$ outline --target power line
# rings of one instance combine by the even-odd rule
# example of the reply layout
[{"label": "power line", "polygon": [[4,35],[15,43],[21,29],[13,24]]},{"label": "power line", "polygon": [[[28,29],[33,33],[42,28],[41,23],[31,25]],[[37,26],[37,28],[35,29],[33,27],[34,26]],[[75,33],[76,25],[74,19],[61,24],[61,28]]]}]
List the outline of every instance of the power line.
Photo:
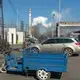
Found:
[{"label": "power line", "polygon": [[[8,0],[10,5],[11,5],[12,9],[15,14],[16,16],[17,14],[17,10],[16,10],[14,5],[12,4],[11,0]],[[18,17],[20,20],[20,15],[18,13]]]},{"label": "power line", "polygon": [[10,5],[11,5],[12,9],[15,14],[17,18],[16,19],[16,28],[18,31],[19,27],[19,21],[21,21],[20,16],[18,12],[18,9],[15,9],[15,7],[12,3],[11,0],[8,0]]},{"label": "power line", "polygon": [[12,0],[8,0],[15,14],[17,14],[17,12],[14,6],[11,1]]}]

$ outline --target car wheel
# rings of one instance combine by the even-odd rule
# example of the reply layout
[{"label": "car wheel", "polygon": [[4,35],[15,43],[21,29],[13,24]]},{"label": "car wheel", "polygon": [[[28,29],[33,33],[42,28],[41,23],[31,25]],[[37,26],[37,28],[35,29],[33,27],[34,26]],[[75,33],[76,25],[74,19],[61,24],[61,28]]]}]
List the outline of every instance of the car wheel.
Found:
[{"label": "car wheel", "polygon": [[73,50],[70,48],[66,48],[65,50],[64,48],[64,53],[67,53],[69,57],[73,55]]},{"label": "car wheel", "polygon": [[43,69],[39,69],[37,72],[37,78],[40,80],[49,80],[50,78],[50,74],[51,76],[50,72],[48,72]]},{"label": "car wheel", "polygon": [[33,48],[31,48],[31,52],[35,53],[39,53],[39,49],[35,47]]}]

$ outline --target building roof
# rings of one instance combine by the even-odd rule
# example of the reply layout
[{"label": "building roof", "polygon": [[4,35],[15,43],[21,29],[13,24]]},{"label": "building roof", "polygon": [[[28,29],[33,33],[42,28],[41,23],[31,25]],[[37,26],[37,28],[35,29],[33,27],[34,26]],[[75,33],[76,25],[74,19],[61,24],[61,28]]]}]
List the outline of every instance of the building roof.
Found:
[{"label": "building roof", "polygon": [[59,22],[59,26],[80,26],[80,22],[75,22],[63,21],[64,22]]}]

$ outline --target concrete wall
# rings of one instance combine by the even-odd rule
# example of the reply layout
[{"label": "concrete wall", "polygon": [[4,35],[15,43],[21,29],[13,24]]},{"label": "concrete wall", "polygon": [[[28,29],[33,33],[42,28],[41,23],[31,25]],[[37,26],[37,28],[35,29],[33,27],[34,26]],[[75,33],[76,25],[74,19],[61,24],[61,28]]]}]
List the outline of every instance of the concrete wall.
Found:
[{"label": "concrete wall", "polygon": [[[23,44],[25,36],[24,32],[20,32],[18,31],[17,33],[16,28],[9,28],[7,34],[7,41],[11,44]],[[12,38],[12,33],[13,35],[13,41]],[[18,39],[17,37],[18,35]]]},{"label": "concrete wall", "polygon": [[18,38],[18,44],[23,44],[24,40],[25,37],[24,32],[17,32]]},{"label": "concrete wall", "polygon": [[8,31],[7,36],[7,40],[11,45],[12,43],[12,33],[13,35],[13,44],[16,44],[16,28],[9,28]]}]

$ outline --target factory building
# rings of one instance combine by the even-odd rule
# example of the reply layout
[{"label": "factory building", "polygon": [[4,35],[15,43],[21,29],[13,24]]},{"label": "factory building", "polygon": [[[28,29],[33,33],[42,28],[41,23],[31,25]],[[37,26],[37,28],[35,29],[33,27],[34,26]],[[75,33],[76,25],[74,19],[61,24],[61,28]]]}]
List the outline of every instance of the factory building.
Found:
[{"label": "factory building", "polygon": [[9,28],[7,32],[7,41],[11,44],[23,44],[25,37],[25,33],[21,31],[17,31],[16,28]]},{"label": "factory building", "polygon": [[60,22],[59,24],[58,22],[60,29],[60,36],[71,36],[78,37],[80,34],[80,22]]}]

